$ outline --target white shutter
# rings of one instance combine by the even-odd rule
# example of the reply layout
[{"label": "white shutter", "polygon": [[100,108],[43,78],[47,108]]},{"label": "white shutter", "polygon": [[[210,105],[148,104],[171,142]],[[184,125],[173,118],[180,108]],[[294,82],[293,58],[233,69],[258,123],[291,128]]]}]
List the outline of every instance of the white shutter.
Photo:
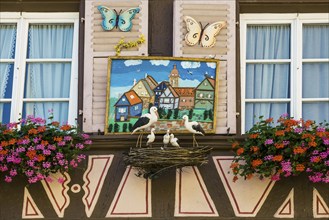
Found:
[{"label": "white shutter", "polygon": [[[216,134],[227,133],[228,128],[230,129],[230,133],[236,133],[236,104],[235,67],[236,63],[235,54],[235,0],[230,1],[216,0],[207,0],[203,1],[199,0],[174,0],[174,19],[173,46],[174,56],[183,57],[192,57],[207,58],[215,56],[215,58],[220,60],[220,69],[218,87],[219,94],[217,94],[218,101],[217,101],[216,124]],[[214,47],[210,48],[203,48],[201,45],[189,46],[185,43],[186,27],[185,23],[183,19],[184,16],[190,16],[202,23],[203,27],[207,24],[219,21],[226,21],[226,27],[224,27],[216,38],[216,43]]]},{"label": "white shutter", "polygon": [[[92,0],[85,0],[85,48],[84,71],[84,87],[83,130],[86,132],[91,132],[104,131],[105,121],[106,91],[108,56],[115,56],[115,50],[114,46],[122,39],[126,41],[136,41],[142,33],[147,40],[148,36],[148,0]],[[139,7],[140,11],[132,21],[133,26],[130,32],[123,32],[117,29],[114,29],[110,31],[104,31],[101,25],[102,19],[101,15],[97,8],[100,5],[108,7],[117,11],[124,10],[135,7]],[[148,43],[146,39],[146,42],[138,47],[129,49],[122,49],[120,56],[136,56],[147,55],[148,48],[147,47]]]}]

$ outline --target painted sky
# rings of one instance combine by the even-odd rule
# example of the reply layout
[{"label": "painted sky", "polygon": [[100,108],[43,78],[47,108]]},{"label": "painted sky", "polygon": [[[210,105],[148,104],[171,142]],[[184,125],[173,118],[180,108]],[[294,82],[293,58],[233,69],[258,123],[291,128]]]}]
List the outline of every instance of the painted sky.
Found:
[{"label": "painted sky", "polygon": [[150,75],[159,83],[163,81],[169,81],[168,77],[175,64],[176,64],[181,78],[180,82],[180,87],[195,87],[204,79],[206,74],[210,77],[215,78],[216,70],[216,62],[196,62],[176,60],[112,60],[111,68],[110,85],[110,97],[117,97],[119,94],[129,90],[133,85],[135,78],[136,82],[141,79],[145,78],[146,75]]}]

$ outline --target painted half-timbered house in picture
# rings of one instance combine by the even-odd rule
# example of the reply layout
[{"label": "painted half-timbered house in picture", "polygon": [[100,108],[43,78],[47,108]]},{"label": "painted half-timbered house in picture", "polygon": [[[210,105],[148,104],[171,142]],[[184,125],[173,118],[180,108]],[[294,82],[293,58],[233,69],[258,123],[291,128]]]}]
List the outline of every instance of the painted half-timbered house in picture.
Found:
[{"label": "painted half-timbered house in picture", "polygon": [[131,90],[132,91],[125,92],[119,99],[115,104],[115,117],[116,121],[126,121],[131,117],[136,117],[141,116],[142,113],[143,103],[142,99],[139,97],[135,91]]},{"label": "painted half-timbered house in picture", "polygon": [[142,99],[143,103],[143,109],[148,109],[149,107],[149,103],[154,103],[154,100],[155,96],[153,91],[154,87],[154,84],[149,85],[149,81],[146,80],[146,78],[138,81],[132,88],[133,92],[134,90],[138,96]]},{"label": "painted half-timbered house in picture", "polygon": [[190,109],[194,108],[195,98],[195,88],[191,87],[175,87],[174,89],[178,95],[180,99],[179,102],[179,109]]},{"label": "painted half-timbered house in picture", "polygon": [[176,91],[175,90],[170,84],[162,93],[159,98],[159,108],[172,109],[177,109],[179,104],[179,100],[180,98]]},{"label": "painted half-timbered house in picture", "polygon": [[160,97],[162,94],[168,87],[170,85],[168,81],[163,81],[161,82],[155,87],[153,91],[154,91],[155,97],[154,102],[154,106],[159,107],[160,102],[159,101]]},{"label": "painted half-timbered house in picture", "polygon": [[[300,220],[329,219],[329,128],[326,124],[329,120],[329,0],[46,0],[0,0],[0,220],[43,219],[87,220],[92,219],[158,219],[225,220],[252,219],[259,220],[292,219]],[[210,149],[197,166],[193,161],[180,166],[159,167],[167,162],[186,161],[205,149]],[[132,166],[129,162],[139,156],[146,156],[136,160],[140,166]],[[148,175],[143,174],[145,165],[149,167]],[[71,139],[81,132],[85,133],[78,139]],[[132,128],[143,128],[132,134]],[[152,152],[151,162],[145,159]],[[30,123],[39,128],[27,127]]]},{"label": "painted half-timbered house in picture", "polygon": [[208,109],[213,109],[214,105],[214,101],[213,100],[215,93],[215,80],[211,78],[207,77],[205,77],[205,78],[195,89],[195,108],[200,108],[210,110]]}]

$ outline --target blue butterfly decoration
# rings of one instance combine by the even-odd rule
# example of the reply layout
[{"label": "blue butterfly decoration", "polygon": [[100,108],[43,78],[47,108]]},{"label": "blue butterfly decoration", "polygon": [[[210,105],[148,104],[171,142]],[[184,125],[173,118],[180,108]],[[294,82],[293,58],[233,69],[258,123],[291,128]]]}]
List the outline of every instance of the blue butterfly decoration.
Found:
[{"label": "blue butterfly decoration", "polygon": [[101,24],[104,30],[110,31],[111,30],[115,27],[120,29],[121,31],[126,32],[130,31],[132,27],[132,20],[135,16],[140,10],[140,8],[134,8],[126,9],[128,10],[122,12],[122,10],[120,10],[119,14],[114,8],[114,10],[104,6],[99,6],[97,7],[100,12],[102,16],[103,20]]}]

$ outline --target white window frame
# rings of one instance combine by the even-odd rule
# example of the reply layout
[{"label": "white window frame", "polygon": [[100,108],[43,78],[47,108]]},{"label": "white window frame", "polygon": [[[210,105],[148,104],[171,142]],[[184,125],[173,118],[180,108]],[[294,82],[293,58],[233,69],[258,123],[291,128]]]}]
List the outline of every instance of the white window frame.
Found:
[{"label": "white window frame", "polygon": [[[290,103],[290,110],[289,115],[297,119],[302,118],[302,102],[329,101],[329,98],[302,98],[302,66],[303,62],[329,62],[329,59],[302,59],[302,28],[303,24],[320,23],[328,23],[329,13],[321,13],[299,14],[293,13],[295,14],[240,14],[240,61],[241,67],[240,71],[241,87],[241,131],[243,135],[245,132],[245,104],[248,102],[269,102],[273,103],[288,102]],[[280,99],[245,99],[246,65],[248,63],[290,63],[290,80],[291,84],[290,89],[290,98]],[[291,24],[291,52],[290,59],[260,60],[261,59],[253,60],[246,60],[246,47],[247,25],[249,24]]]},{"label": "white window frame", "polygon": [[[11,110],[10,121],[17,121],[21,116],[23,105],[24,102],[51,101],[51,102],[62,101],[68,101],[69,105],[68,120],[68,124],[76,124],[77,110],[78,84],[78,41],[79,13],[16,13],[6,12],[4,13],[0,13],[0,23],[12,23],[17,25],[16,39],[15,58],[10,60],[6,59],[0,59],[0,62],[12,62],[13,60],[14,66],[13,91],[11,100]],[[47,63],[55,62],[71,62],[71,81],[69,98],[24,98],[24,87],[26,71],[26,64],[35,62],[49,62]],[[73,38],[72,58],[66,59],[29,59],[26,57],[28,40],[28,29],[29,25],[34,23],[44,24],[55,23],[61,24],[70,23],[74,25]],[[9,101],[7,100],[1,99],[0,101]]]}]

